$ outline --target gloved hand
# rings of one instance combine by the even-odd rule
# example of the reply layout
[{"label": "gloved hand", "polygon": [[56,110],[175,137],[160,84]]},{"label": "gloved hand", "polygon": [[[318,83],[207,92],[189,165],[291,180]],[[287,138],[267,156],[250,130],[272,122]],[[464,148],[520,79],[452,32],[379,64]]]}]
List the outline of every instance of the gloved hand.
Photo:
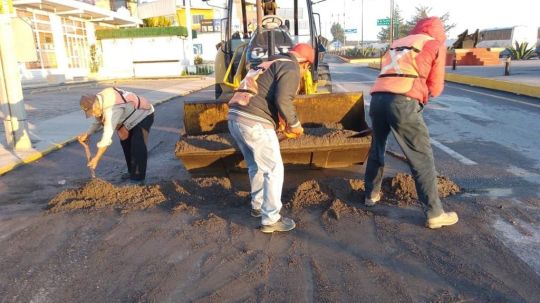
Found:
[{"label": "gloved hand", "polygon": [[79,143],[83,143],[87,141],[89,138],[89,134],[85,133],[80,134],[77,138]]},{"label": "gloved hand", "polygon": [[292,128],[287,125],[287,126],[285,129],[284,133],[287,138],[297,138],[304,134],[304,130],[302,126]]}]

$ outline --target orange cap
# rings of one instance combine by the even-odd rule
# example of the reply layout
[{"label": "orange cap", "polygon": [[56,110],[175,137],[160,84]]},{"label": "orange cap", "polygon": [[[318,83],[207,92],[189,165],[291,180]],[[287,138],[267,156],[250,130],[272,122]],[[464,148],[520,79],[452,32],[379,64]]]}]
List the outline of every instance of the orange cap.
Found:
[{"label": "orange cap", "polygon": [[314,64],[315,60],[315,52],[313,48],[310,44],[306,43],[297,43],[289,52],[294,54],[302,58],[303,58],[311,64]]}]

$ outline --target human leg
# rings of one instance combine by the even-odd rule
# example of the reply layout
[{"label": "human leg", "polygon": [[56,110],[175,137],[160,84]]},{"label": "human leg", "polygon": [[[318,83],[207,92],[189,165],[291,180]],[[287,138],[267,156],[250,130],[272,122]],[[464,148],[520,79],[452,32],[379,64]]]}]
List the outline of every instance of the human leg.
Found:
[{"label": "human leg", "polygon": [[437,176],[435,168],[433,155],[428,130],[422,116],[422,106],[415,100],[402,96],[396,96],[395,100],[392,102],[390,110],[391,116],[390,123],[392,131],[397,141],[408,160],[408,163],[415,182],[418,197],[424,208],[424,212],[428,218],[436,217],[444,213],[443,207],[438,194],[437,185]]},{"label": "human leg", "polygon": [[130,170],[131,178],[129,179],[136,181],[141,181],[145,180],[147,166],[148,152],[147,147],[148,141],[148,137],[151,127],[153,123],[153,113],[144,119],[138,124],[130,130],[131,143],[130,147],[131,151],[131,172]]},{"label": "human leg", "polygon": [[369,113],[372,121],[372,140],[367,162],[366,166],[364,182],[365,182],[365,189],[366,205],[373,206],[380,198],[381,184],[384,171],[385,153],[387,139],[390,129],[386,117],[386,108],[387,98],[386,94],[374,94],[371,101]]}]

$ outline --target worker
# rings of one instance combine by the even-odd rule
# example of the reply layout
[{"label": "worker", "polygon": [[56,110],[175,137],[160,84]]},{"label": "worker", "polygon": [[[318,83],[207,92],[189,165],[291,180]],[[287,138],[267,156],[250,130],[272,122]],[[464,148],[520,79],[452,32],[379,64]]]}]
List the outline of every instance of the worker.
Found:
[{"label": "worker", "polygon": [[[262,224],[261,231],[265,233],[271,233],[275,231],[289,231],[295,227],[295,222],[289,218],[281,217],[280,212],[282,205],[281,197],[284,178],[284,167],[280,152],[280,148],[276,128],[280,129],[289,137],[301,136],[304,130],[297,116],[293,101],[297,93],[302,76],[314,62],[315,53],[311,45],[304,43],[298,43],[287,54],[274,56],[262,64],[258,68],[261,72],[260,76],[249,81],[250,75],[258,69],[250,71],[229,103],[228,124],[230,133],[236,142],[248,166],[248,172],[251,188],[251,215],[255,217],[261,217]],[[243,86],[250,81],[256,87]]]},{"label": "worker", "polygon": [[444,85],[445,62],[446,54],[445,42],[446,36],[442,21],[435,16],[419,20],[408,36],[394,41],[382,59],[381,70],[371,91],[372,95],[369,112],[372,122],[372,141],[365,172],[365,206],[374,206],[381,198],[381,185],[384,167],[384,159],[387,137],[391,131],[406,157],[414,179],[419,199],[422,204],[426,218],[426,227],[434,229],[458,223],[458,215],[454,212],[445,212],[438,194],[437,183],[437,175],[428,130],[423,118],[422,112],[430,97],[437,97],[442,93]]},{"label": "worker", "polygon": [[97,144],[98,149],[95,155],[87,164],[89,168],[95,169],[107,149],[112,143],[113,134],[116,130],[118,136],[124,153],[128,172],[123,174],[121,178],[129,181],[134,184],[143,184],[146,176],[147,160],[147,147],[148,137],[154,118],[154,107],[143,97],[135,94],[115,87],[109,87],[94,95],[86,95],[81,97],[80,102],[80,107],[85,113],[87,118],[94,117],[95,121],[86,132],[78,136],[78,140],[82,143],[87,141],[92,133],[103,127],[103,134],[101,139]]}]

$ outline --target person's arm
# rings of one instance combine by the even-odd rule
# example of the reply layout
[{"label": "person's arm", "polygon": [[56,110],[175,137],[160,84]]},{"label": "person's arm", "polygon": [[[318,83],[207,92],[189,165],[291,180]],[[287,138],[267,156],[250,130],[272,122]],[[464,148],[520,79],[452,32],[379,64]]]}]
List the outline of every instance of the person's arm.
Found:
[{"label": "person's arm", "polygon": [[282,117],[289,128],[301,128],[301,124],[297,116],[293,102],[300,82],[300,76],[298,68],[294,68],[294,63],[282,64],[281,68],[275,68],[276,75],[275,78],[276,83],[275,90],[275,104],[281,117]]},{"label": "person's arm", "polygon": [[97,144],[98,149],[95,156],[88,162],[88,167],[95,169],[107,149],[112,143],[112,137],[115,130],[115,126],[119,123],[124,109],[123,107],[108,107],[103,112],[104,119],[103,130],[103,134],[101,140]]},{"label": "person's arm", "polygon": [[444,88],[445,65],[446,55],[446,49],[444,43],[436,40],[432,40],[425,43],[421,53],[416,57],[416,62],[421,72],[428,73],[420,76],[426,76],[426,83],[430,96],[435,97],[439,96],[442,92]]}]

